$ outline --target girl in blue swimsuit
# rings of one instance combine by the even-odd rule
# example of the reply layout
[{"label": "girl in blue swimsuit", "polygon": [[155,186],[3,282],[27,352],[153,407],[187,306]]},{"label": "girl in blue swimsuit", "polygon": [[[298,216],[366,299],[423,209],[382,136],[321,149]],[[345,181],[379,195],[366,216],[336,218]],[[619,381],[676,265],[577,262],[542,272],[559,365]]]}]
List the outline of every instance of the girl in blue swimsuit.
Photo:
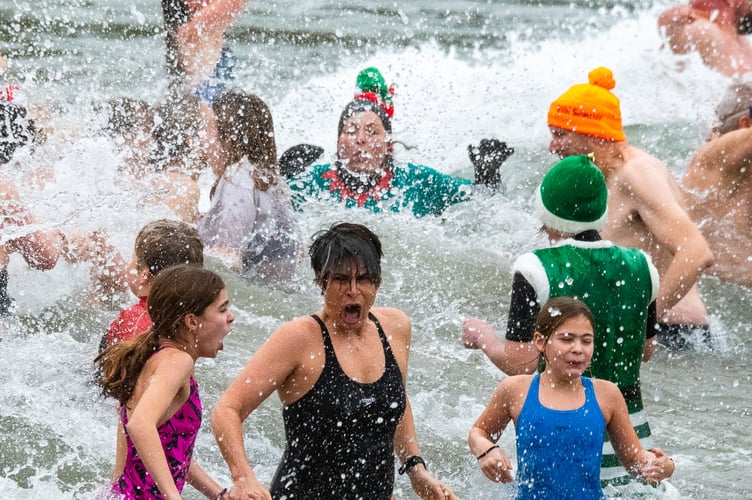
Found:
[{"label": "girl in blue swimsuit", "polygon": [[516,433],[517,475],[517,500],[551,498],[581,500],[606,498],[601,488],[599,479],[604,431],[608,434],[621,463],[633,474],[652,484],[671,476],[674,470],[673,460],[658,449],[644,450],[630,422],[626,404],[617,386],[611,382],[582,376],[592,358],[594,346],[593,319],[591,312],[584,303],[570,297],[558,297],[545,304],[537,318],[534,336],[534,344],[545,367],[540,373],[507,377],[499,384],[489,404],[470,430],[469,445],[484,474],[492,481],[507,483],[513,480],[511,462],[505,453],[495,443],[510,420],[514,422]]}]

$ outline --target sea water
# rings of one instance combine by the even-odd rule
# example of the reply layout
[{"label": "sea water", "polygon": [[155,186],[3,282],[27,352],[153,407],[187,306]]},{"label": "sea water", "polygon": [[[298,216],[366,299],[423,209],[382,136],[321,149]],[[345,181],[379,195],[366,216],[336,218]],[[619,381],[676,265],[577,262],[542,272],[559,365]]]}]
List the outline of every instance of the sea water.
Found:
[{"label": "sea water", "polygon": [[[517,151],[503,166],[504,193],[479,192],[472,201],[452,207],[441,217],[414,218],[400,214],[377,215],[316,204],[300,215],[299,224],[306,237],[334,222],[347,220],[366,224],[383,238],[384,276],[376,304],[400,307],[412,318],[413,337],[408,384],[421,450],[431,472],[445,481],[463,499],[510,498],[512,487],[493,484],[482,475],[466,444],[467,433],[503,375],[478,351],[465,350],[460,341],[462,320],[473,315],[489,320],[503,333],[509,298],[511,261],[522,252],[545,245],[530,203],[534,187],[556,159],[547,152],[549,136],[545,120],[549,103],[573,84],[586,82],[589,70],[602,65],[614,70],[628,140],[664,160],[678,178],[713,123],[713,109],[729,81],[704,67],[696,55],[677,57],[662,48],[655,22],[666,1],[396,1],[260,0],[251,2],[227,34],[227,43],[237,55],[236,86],[260,95],[272,108],[280,151],[302,141],[323,146],[325,159],[333,158],[338,114],[353,95],[355,75],[363,67],[376,65],[396,88],[394,128],[398,159],[426,164],[453,175],[472,177],[466,146],[488,136],[505,140]],[[104,229],[127,259],[140,226],[170,212],[139,209],[139,193],[125,192],[116,183],[117,148],[99,132],[104,120],[100,105],[113,96],[131,96],[157,103],[166,88],[160,6],[156,0],[0,0],[0,51],[11,60],[1,83],[17,83],[49,131],[47,143],[35,152],[19,151],[20,164],[8,167],[42,227],[60,227],[67,231]],[[90,301],[88,266],[62,263],[49,272],[29,270],[17,255],[11,259],[9,292],[16,299],[16,316],[2,321],[0,357],[0,499],[91,498],[108,483],[114,462],[116,403],[101,398],[92,382],[91,362],[101,335],[120,308],[136,300],[125,296],[105,305]],[[642,369],[643,394],[656,445],[675,457],[676,471],[671,481],[680,498],[750,499],[752,490],[745,478],[752,465],[752,386],[749,370],[752,321],[749,290],[703,277],[701,287],[709,312],[715,347],[671,354],[661,349]],[[199,360],[196,372],[207,412],[258,346],[280,323],[317,310],[322,300],[305,265],[293,282],[272,287],[245,280],[210,258],[208,264],[226,279],[237,320],[217,360]],[[270,482],[284,445],[280,403],[273,395],[245,423],[246,448],[260,480]],[[231,482],[206,419],[197,446],[195,457],[222,485]],[[416,498],[405,478],[396,478],[397,498]],[[513,456],[514,442],[511,430],[500,443]],[[185,498],[201,497],[187,487]],[[645,491],[624,491],[627,499]]]}]

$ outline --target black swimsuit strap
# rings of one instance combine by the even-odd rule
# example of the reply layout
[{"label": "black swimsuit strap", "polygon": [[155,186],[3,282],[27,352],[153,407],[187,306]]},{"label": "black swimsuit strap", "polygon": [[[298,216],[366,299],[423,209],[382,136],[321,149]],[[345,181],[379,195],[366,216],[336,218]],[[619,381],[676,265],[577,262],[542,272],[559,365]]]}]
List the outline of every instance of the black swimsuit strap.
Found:
[{"label": "black swimsuit strap", "polygon": [[336,355],[330,337],[328,330],[325,324],[321,318],[315,314],[310,315],[319,325],[322,331],[322,335],[325,349],[325,352],[329,352],[336,357]]},{"label": "black swimsuit strap", "polygon": [[373,314],[369,312],[368,316],[370,320],[374,323],[377,328],[378,333],[383,347],[386,351],[391,352],[391,347],[387,340],[384,330],[377,318]]}]

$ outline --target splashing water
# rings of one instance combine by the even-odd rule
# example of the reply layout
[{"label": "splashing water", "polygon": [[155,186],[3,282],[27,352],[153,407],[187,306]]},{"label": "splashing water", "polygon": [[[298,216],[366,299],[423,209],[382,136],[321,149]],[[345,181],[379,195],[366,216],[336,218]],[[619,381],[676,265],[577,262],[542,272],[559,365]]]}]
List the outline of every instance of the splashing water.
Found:
[{"label": "splashing water", "polygon": [[[236,85],[259,94],[273,108],[279,151],[301,142],[321,145],[332,159],[339,113],[352,96],[355,74],[371,64],[396,84],[394,137],[414,149],[397,147],[396,156],[468,178],[473,174],[465,147],[485,137],[502,138],[517,149],[502,171],[507,194],[481,194],[470,202],[450,208],[441,218],[414,219],[406,215],[376,215],[313,204],[300,218],[301,233],[308,235],[338,220],[365,223],[381,236],[385,248],[384,277],[376,303],[403,308],[414,322],[408,386],[422,453],[432,472],[446,481],[461,498],[512,498],[513,488],[487,482],[466,447],[467,432],[503,375],[478,352],[461,346],[461,322],[470,315],[488,319],[503,333],[511,284],[509,267],[516,254],[546,245],[530,202],[534,187],[555,159],[547,151],[549,135],[544,121],[549,102],[573,84],[584,82],[589,70],[603,64],[613,69],[629,141],[662,158],[678,176],[713,122],[713,108],[727,82],[690,55],[680,59],[661,49],[655,23],[664,2],[542,2],[477,3],[418,0],[401,5],[375,0],[365,10],[359,2],[252,2],[228,33],[227,40],[238,57]],[[110,97],[126,94],[157,102],[166,89],[160,12],[157,2],[106,0],[102,10],[80,0],[39,2],[0,0],[0,48],[11,64],[1,79],[20,83],[30,106],[50,130],[47,142],[32,154],[23,149],[6,172],[22,181],[21,194],[39,215],[39,225],[74,230],[106,229],[116,247],[128,257],[137,231],[148,220],[171,215],[168,211],[138,204],[143,193],[123,189],[114,170],[120,159],[116,146],[99,132],[105,120],[98,108]],[[9,267],[9,292],[16,302],[17,315],[1,324],[0,498],[90,498],[107,483],[115,459],[115,403],[99,398],[90,367],[100,337],[119,308],[133,301],[129,296],[112,305],[83,304],[89,285],[87,264],[60,264],[49,272],[32,271],[14,256]],[[643,367],[643,390],[656,444],[675,458],[678,469],[671,481],[683,498],[750,498],[752,491],[741,474],[752,466],[750,346],[752,319],[748,290],[706,278],[701,283],[714,335],[715,351],[660,352]],[[266,337],[283,322],[318,309],[321,295],[305,269],[286,287],[269,287],[241,279],[212,259],[208,263],[225,277],[237,320],[218,360],[201,360],[196,369],[207,411]],[[273,396],[246,422],[246,445],[258,476],[268,483],[284,448],[280,407]],[[230,485],[228,473],[206,421],[196,446],[196,458],[221,484]],[[398,498],[414,498],[409,483],[399,476],[395,492]],[[514,433],[506,431],[499,444],[513,456]],[[646,493],[636,485],[625,497]],[[200,498],[189,487],[184,498]],[[205,192],[212,179],[201,178]],[[32,183],[33,172],[46,174]]]}]

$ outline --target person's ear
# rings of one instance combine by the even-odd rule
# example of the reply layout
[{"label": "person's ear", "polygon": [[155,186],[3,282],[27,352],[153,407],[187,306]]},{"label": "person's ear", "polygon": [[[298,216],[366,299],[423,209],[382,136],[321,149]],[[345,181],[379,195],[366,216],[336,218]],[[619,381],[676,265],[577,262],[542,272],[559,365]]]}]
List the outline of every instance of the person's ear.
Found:
[{"label": "person's ear", "polygon": [[144,269],[140,271],[141,275],[142,282],[146,285],[150,285],[153,280],[154,280],[154,276],[150,271],[148,267],[144,267]]},{"label": "person's ear", "polygon": [[188,331],[192,333],[196,333],[199,327],[200,322],[197,316],[193,313],[189,313],[184,317],[183,322]]},{"label": "person's ear", "polygon": [[545,351],[546,339],[539,331],[535,331],[533,335],[533,342],[535,346],[537,351],[542,354]]},{"label": "person's ear", "polygon": [[387,140],[387,153],[390,155],[392,155],[394,150],[394,145],[391,139],[391,138]]},{"label": "person's ear", "polygon": [[749,115],[745,115],[741,117],[740,117],[737,124],[737,129],[739,129],[748,128],[752,126],[752,119]]}]

